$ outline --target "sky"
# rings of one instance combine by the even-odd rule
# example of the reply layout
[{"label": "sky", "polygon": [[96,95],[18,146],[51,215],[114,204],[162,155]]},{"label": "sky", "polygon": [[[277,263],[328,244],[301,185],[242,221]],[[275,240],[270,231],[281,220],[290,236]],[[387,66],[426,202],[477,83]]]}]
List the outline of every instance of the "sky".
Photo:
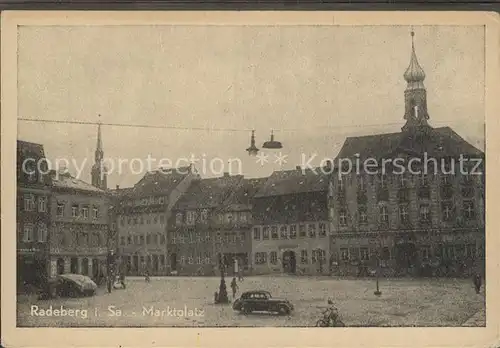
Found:
[{"label": "sky", "polygon": [[[251,177],[264,177],[279,169],[292,169],[299,165],[319,165],[321,160],[335,158],[346,137],[399,131],[403,125],[405,83],[403,75],[409,63],[411,51],[410,27],[404,26],[163,26],[21,26],[18,37],[18,117],[23,118],[175,127],[179,129],[102,126],[104,156],[112,172],[108,178],[108,188],[133,186],[148,169],[154,169],[159,165],[185,165],[192,156],[200,160],[195,164],[203,177],[218,176],[224,171]],[[431,126],[449,126],[478,148],[484,149],[484,28],[480,26],[415,26],[415,47],[419,62],[426,73],[427,102]],[[68,159],[68,170],[88,182],[96,145],[97,125],[61,124],[18,121],[18,139],[44,144],[46,155],[54,167],[56,159]],[[252,128],[255,132],[257,147],[269,139],[271,130],[284,147],[280,150],[263,150],[270,160],[262,165],[246,153]],[[285,162],[275,163],[276,155],[286,155]]]}]

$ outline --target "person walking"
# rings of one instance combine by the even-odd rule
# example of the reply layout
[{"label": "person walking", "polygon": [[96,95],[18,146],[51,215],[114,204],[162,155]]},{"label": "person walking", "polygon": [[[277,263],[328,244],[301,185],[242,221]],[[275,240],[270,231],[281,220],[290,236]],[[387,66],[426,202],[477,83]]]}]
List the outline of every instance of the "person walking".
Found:
[{"label": "person walking", "polygon": [[236,279],[234,276],[231,283],[231,285],[233,297],[234,300],[236,298],[236,294],[238,289],[238,285],[237,284]]},{"label": "person walking", "polygon": [[480,291],[482,283],[481,275],[478,273],[476,273],[473,280],[476,292],[478,295],[480,292]]}]

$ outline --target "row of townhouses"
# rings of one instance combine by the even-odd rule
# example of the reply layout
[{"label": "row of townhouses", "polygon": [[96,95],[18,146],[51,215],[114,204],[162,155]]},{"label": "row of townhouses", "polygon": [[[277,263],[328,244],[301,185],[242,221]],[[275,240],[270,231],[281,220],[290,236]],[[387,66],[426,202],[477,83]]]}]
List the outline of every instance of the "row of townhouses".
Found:
[{"label": "row of townhouses", "polygon": [[[466,275],[484,268],[485,236],[485,175],[473,175],[472,170],[484,172],[484,153],[467,142],[449,127],[432,128],[428,123],[427,96],[424,84],[425,74],[412,47],[410,63],[404,75],[406,82],[404,123],[400,132],[347,138],[336,159],[322,168],[275,171],[267,178],[250,179],[242,176],[225,174],[216,178],[201,178],[194,166],[164,169],[146,173],[133,187],[108,189],[102,161],[104,156],[99,125],[91,185],[64,172],[43,175],[39,167],[21,168],[28,157],[39,161],[45,157],[42,145],[18,141],[18,273],[20,282],[34,282],[41,274],[52,275],[67,272],[80,273],[97,277],[105,272],[105,257],[108,249],[116,250],[123,271],[130,275],[141,275],[146,271],[155,275],[216,275],[222,261],[230,272],[240,271],[250,274],[286,273],[311,274],[362,275],[376,269],[387,275]],[[437,164],[436,172],[413,166],[413,173],[398,171],[395,162],[424,164],[431,157],[435,162],[427,162],[427,169]],[[340,164],[347,159],[356,164],[349,173]],[[470,160],[458,170],[458,161],[463,158]],[[477,162],[471,159],[482,161],[479,168],[473,168]]]}]

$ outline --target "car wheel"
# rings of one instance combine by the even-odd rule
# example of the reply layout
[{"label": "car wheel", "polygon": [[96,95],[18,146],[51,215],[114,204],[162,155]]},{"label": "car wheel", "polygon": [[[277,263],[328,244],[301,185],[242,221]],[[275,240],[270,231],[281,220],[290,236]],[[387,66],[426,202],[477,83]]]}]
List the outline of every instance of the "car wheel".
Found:
[{"label": "car wheel", "polygon": [[317,321],[315,326],[318,327],[328,327],[328,324],[322,319],[321,319]]},{"label": "car wheel", "polygon": [[290,309],[286,306],[282,305],[280,306],[279,306],[278,310],[279,314],[284,315],[288,315],[290,313]]},{"label": "car wheel", "polygon": [[252,311],[250,307],[250,306],[245,304],[245,305],[242,306],[242,312],[245,314],[250,314]]}]

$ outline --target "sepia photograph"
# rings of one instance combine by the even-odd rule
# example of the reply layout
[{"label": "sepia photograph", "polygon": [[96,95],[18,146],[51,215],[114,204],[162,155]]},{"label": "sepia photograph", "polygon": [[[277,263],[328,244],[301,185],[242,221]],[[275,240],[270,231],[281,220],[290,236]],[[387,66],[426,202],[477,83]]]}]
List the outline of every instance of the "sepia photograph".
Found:
[{"label": "sepia photograph", "polygon": [[[11,134],[2,143],[2,206],[16,204],[2,213],[2,271],[8,263],[14,328],[311,328],[318,335],[336,335],[360,328],[487,328],[486,284],[497,285],[497,276],[488,271],[486,236],[495,225],[486,226],[486,131],[493,127],[486,118],[494,93],[488,91],[488,64],[498,65],[498,30],[485,13],[460,22],[410,20],[349,22],[345,13],[338,24],[331,13],[307,22],[295,14],[280,22],[262,14],[239,21],[225,14],[219,24],[214,13],[184,20],[171,14],[170,20],[112,21],[103,16],[93,23],[90,16],[70,19],[33,13],[2,18],[2,135]],[[487,45],[494,29],[496,46]],[[17,167],[5,165],[11,157]]]}]

